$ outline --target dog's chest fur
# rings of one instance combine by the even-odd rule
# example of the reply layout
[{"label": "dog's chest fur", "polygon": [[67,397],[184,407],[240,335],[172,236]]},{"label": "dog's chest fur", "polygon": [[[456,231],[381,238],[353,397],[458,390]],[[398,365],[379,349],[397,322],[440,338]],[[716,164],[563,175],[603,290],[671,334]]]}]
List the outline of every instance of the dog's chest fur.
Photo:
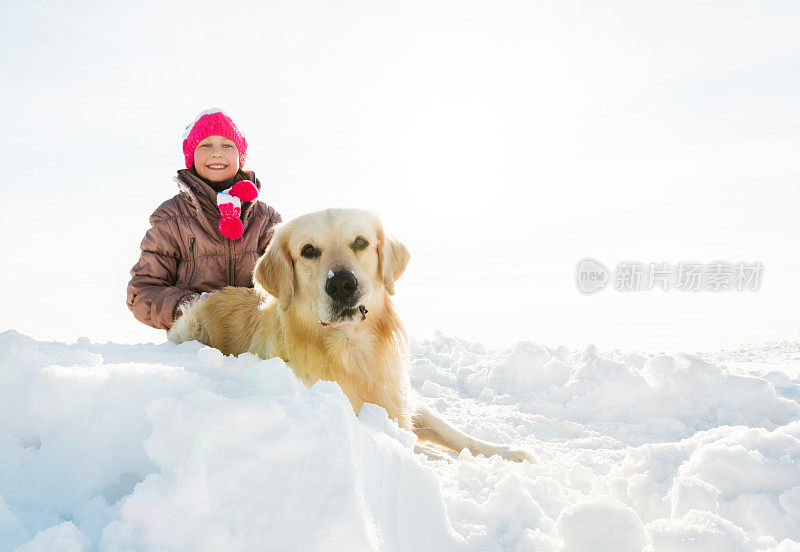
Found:
[{"label": "dog's chest fur", "polygon": [[367,323],[360,326],[333,330],[315,331],[310,329],[290,331],[286,328],[303,328],[298,324],[283,324],[284,332],[275,351],[253,351],[265,357],[280,356],[289,364],[297,376],[308,386],[320,380],[334,381],[339,384],[357,414],[365,402],[376,404],[385,408],[390,418],[397,420],[401,427],[412,429],[410,409],[408,405],[408,379],[401,363],[403,356],[400,345],[393,335],[386,336],[383,328]]}]

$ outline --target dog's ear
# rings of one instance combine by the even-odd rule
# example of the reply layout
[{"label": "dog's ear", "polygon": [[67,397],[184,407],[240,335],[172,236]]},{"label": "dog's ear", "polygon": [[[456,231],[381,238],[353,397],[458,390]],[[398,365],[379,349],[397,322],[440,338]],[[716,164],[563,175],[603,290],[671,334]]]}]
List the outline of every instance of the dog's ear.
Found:
[{"label": "dog's ear", "polygon": [[294,292],[294,267],[283,232],[279,228],[266,250],[256,263],[253,274],[253,281],[257,291],[266,292],[278,299],[279,303],[284,309],[288,307]]},{"label": "dog's ear", "polygon": [[386,236],[382,228],[378,232],[378,250],[379,268],[385,288],[390,295],[394,295],[394,283],[403,273],[410,259],[410,254],[405,245],[390,236]]}]

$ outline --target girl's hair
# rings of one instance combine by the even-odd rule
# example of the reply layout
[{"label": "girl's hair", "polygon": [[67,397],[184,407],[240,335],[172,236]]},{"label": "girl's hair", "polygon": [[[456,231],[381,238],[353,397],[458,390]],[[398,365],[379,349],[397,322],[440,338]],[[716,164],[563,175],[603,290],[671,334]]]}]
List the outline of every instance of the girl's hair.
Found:
[{"label": "girl's hair", "polygon": [[250,178],[242,168],[240,167],[235,176],[234,175],[234,179],[233,183],[240,182],[238,181],[245,180],[249,180]]}]

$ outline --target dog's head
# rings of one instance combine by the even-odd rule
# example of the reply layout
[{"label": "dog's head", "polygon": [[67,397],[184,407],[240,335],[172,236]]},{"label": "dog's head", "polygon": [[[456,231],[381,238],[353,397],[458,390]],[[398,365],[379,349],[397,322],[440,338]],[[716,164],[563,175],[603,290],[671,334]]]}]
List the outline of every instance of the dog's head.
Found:
[{"label": "dog's head", "polygon": [[307,214],[279,226],[267,250],[256,264],[253,277],[255,285],[277,298],[281,310],[292,309],[316,322],[326,326],[331,325],[356,324],[363,320],[372,306],[383,300],[383,292],[394,294],[394,283],[404,271],[410,256],[406,246],[386,235],[378,217],[371,212],[355,209],[329,209],[324,211]]}]

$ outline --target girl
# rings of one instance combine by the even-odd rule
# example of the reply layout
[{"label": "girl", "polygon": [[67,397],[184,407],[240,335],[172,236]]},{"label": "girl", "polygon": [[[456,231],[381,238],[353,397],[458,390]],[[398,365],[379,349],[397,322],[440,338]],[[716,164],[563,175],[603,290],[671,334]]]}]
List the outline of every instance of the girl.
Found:
[{"label": "girl", "polygon": [[202,112],[187,129],[183,142],[186,170],[179,170],[175,180],[181,192],[160,205],[150,217],[151,226],[142,241],[139,261],[133,266],[127,290],[127,305],[138,320],[155,328],[169,329],[179,314],[179,306],[203,294],[227,286],[253,287],[252,273],[256,261],[264,252],[281,217],[272,207],[256,200],[261,186],[254,173],[241,170],[246,158],[247,144],[244,136],[226,113],[217,108]]}]

